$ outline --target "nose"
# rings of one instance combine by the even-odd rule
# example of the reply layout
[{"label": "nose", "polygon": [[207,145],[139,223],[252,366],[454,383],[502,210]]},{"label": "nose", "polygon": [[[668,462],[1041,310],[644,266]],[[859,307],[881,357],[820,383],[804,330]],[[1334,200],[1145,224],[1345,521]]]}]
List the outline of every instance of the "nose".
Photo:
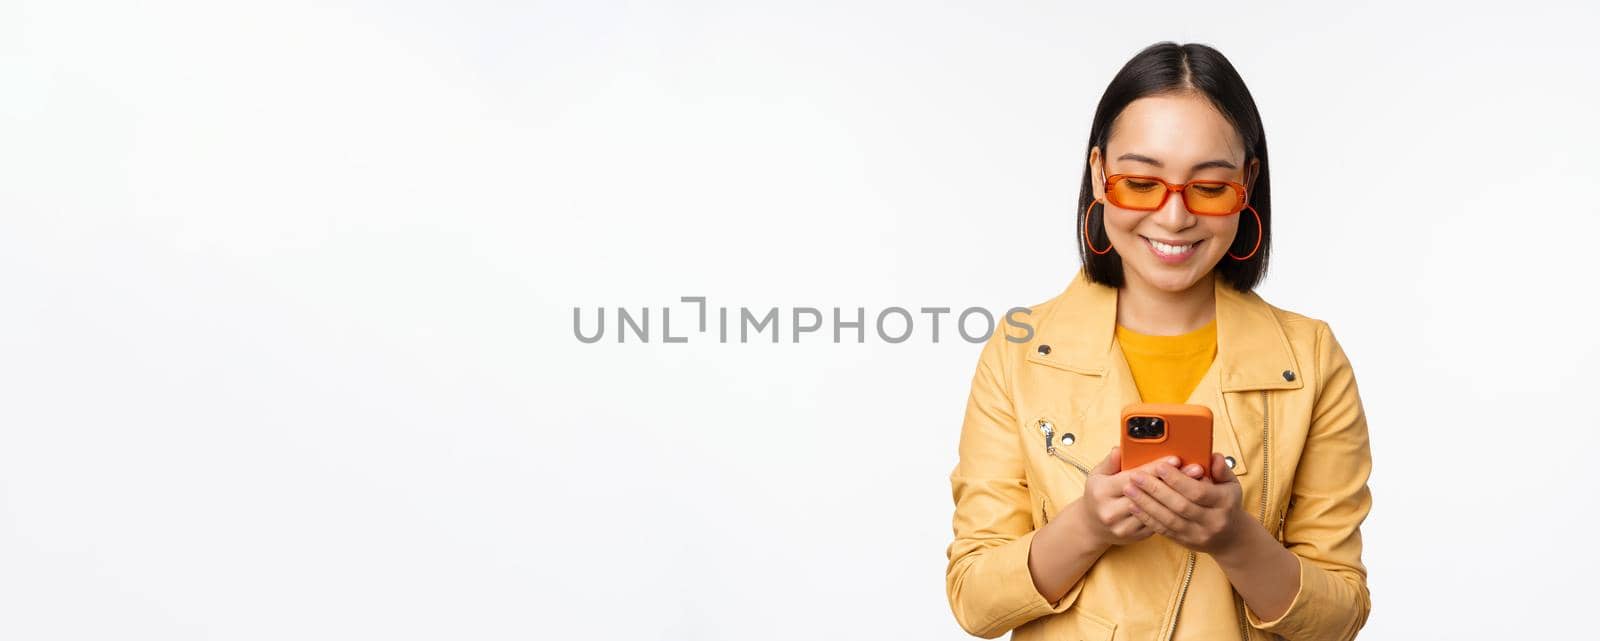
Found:
[{"label": "nose", "polygon": [[1155,212],[1155,222],[1160,226],[1170,231],[1176,232],[1186,229],[1194,224],[1194,214],[1188,210],[1183,200],[1183,195],[1181,191],[1169,191],[1166,201],[1160,209]]}]

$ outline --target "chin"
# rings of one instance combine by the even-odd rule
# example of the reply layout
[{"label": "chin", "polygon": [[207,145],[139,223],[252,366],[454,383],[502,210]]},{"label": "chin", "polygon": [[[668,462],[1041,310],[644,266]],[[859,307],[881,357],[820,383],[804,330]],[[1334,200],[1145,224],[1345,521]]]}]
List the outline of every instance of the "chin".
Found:
[{"label": "chin", "polygon": [[1159,290],[1175,293],[1185,291],[1196,285],[1210,270],[1201,271],[1197,273],[1188,268],[1178,269],[1161,264],[1140,268],[1140,276],[1151,286]]},{"label": "chin", "polygon": [[1198,279],[1168,277],[1149,281],[1151,285],[1160,290],[1175,293],[1186,291],[1194,285]]}]

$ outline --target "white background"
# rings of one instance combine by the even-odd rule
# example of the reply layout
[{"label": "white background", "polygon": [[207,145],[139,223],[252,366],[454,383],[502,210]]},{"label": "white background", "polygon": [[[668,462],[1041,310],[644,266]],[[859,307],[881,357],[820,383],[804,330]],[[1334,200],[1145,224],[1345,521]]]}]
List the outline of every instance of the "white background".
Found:
[{"label": "white background", "polygon": [[[1073,216],[1090,118],[1104,86],[1127,59],[1153,41],[1204,42],[1223,50],[1251,86],[1269,135],[1276,229],[1266,300],[1329,322],[1354,363],[1371,426],[1375,504],[1364,530],[1374,610],[1362,639],[1503,639],[1592,633],[1595,436],[1595,247],[1600,241],[1593,7],[1445,4],[997,3],[942,8],[919,2],[633,3],[287,2],[6,3],[0,11],[0,631],[5,639],[962,639],[943,592],[957,436],[978,345],[919,329],[908,343],[831,344],[825,333],[776,344],[726,344],[691,332],[689,295],[728,307],[1005,307],[1038,303],[1061,291],[1077,267]],[[575,340],[572,309],[674,307],[678,344]]]}]

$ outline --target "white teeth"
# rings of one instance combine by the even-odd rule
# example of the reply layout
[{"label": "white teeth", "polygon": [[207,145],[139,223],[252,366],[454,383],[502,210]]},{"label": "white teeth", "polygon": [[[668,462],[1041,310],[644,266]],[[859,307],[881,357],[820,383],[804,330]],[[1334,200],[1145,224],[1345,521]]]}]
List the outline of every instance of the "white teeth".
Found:
[{"label": "white teeth", "polygon": [[1175,255],[1184,253],[1190,250],[1194,244],[1192,243],[1184,245],[1172,245],[1153,240],[1154,239],[1145,239],[1159,252],[1166,255]]}]

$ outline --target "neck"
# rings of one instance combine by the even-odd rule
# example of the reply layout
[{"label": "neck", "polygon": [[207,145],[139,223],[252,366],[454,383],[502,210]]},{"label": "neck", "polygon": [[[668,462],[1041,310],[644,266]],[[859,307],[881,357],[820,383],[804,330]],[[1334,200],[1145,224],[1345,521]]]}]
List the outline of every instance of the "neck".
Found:
[{"label": "neck", "polygon": [[1130,271],[1125,272],[1125,284],[1119,291],[1117,299],[1117,323],[1137,333],[1153,335],[1175,335],[1195,331],[1215,318],[1215,274],[1211,271],[1185,290],[1170,291],[1157,288],[1137,277]]}]

